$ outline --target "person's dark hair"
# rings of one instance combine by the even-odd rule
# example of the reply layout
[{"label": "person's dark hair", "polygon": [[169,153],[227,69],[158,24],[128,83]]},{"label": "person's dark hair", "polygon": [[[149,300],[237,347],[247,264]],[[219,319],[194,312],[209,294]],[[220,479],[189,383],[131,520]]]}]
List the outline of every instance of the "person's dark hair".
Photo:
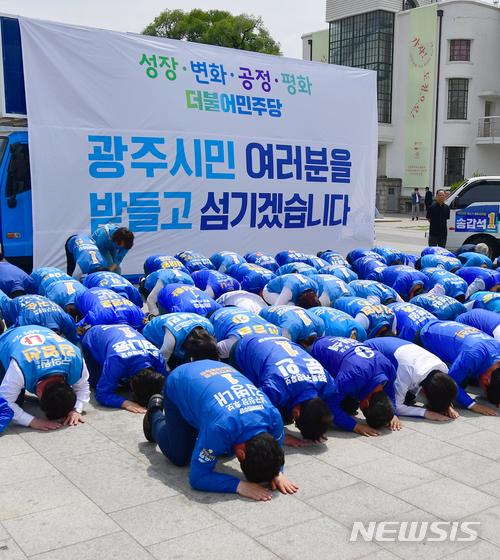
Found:
[{"label": "person's dark hair", "polygon": [[427,408],[432,411],[442,413],[446,412],[456,397],[458,392],[458,388],[456,383],[448,374],[435,370],[433,370],[421,384],[422,388],[424,389],[427,402]]},{"label": "person's dark hair", "polygon": [[465,294],[460,294],[462,295],[457,295],[455,298],[458,302],[463,303],[465,303],[466,299]]},{"label": "person's dark hair", "polygon": [[443,189],[439,189],[436,191],[436,195],[439,195],[437,194],[442,193],[446,195],[446,191]]},{"label": "person's dark hair", "polygon": [[69,304],[64,307],[64,311],[72,317],[75,321],[79,321],[83,316],[79,311],[75,304],[71,303],[72,304]]},{"label": "person's dark hair", "polygon": [[375,429],[378,429],[387,425],[394,416],[395,413],[393,403],[384,391],[377,391],[372,394],[369,401],[369,406],[363,410],[363,413],[369,426]]},{"label": "person's dark hair", "polygon": [[296,305],[305,309],[308,309],[313,307],[317,307],[322,305],[315,291],[311,289],[308,289],[301,293],[296,302]]},{"label": "person's dark hair", "polygon": [[491,379],[490,383],[487,388],[486,393],[488,400],[492,403],[496,405],[500,404],[500,367],[498,367],[491,373]]},{"label": "person's dark hair", "polygon": [[384,325],[375,333],[375,337],[380,337],[395,336],[395,334],[392,330],[388,325]]},{"label": "person's dark hair", "polygon": [[421,260],[421,256],[415,263],[415,269],[418,270],[422,270]]},{"label": "person's dark hair", "polygon": [[315,441],[322,437],[330,426],[332,419],[332,415],[326,403],[320,398],[316,397],[301,403],[300,408],[300,416],[296,419],[295,424],[301,433],[304,439]]},{"label": "person's dark hair", "polygon": [[262,433],[246,441],[245,459],[240,462],[241,469],[248,481],[258,483],[269,482],[277,476],[278,476],[281,468],[284,464],[284,454],[283,450],[275,439],[268,433]]},{"label": "person's dark hair", "polygon": [[392,303],[396,303],[397,301],[397,299],[396,298],[391,296],[391,297],[386,298],[383,303],[383,305],[388,305]]},{"label": "person's dark hair", "polygon": [[14,299],[21,296],[26,295],[26,292],[23,290],[15,290],[9,294],[10,299]]},{"label": "person's dark hair", "polygon": [[154,369],[150,367],[142,369],[130,378],[130,387],[135,396],[138,403],[142,406],[146,406],[151,396],[155,394],[162,394],[166,377]]},{"label": "person's dark hair", "polygon": [[429,187],[426,187],[425,190],[428,191],[430,190]]},{"label": "person's dark hair", "polygon": [[[66,417],[76,404],[76,395],[73,389],[65,382],[63,383],[55,381],[46,386],[40,399],[40,406],[49,420],[57,420]],[[57,373],[53,375],[63,375],[62,373],[58,374]]]},{"label": "person's dark hair", "polygon": [[192,361],[202,360],[204,359],[219,360],[217,344],[216,340],[213,336],[209,334],[207,330],[198,326],[193,329],[187,337],[182,347],[184,351],[187,360],[192,359]]},{"label": "person's dark hair", "polygon": [[317,338],[318,338],[317,334],[314,334],[305,339],[297,340],[297,344],[298,344],[304,348],[308,348],[313,345]]},{"label": "person's dark hair", "polygon": [[134,234],[128,229],[124,227],[120,227],[113,233],[112,238],[113,243],[123,243],[123,245],[126,250],[130,250],[133,246],[134,242]]}]

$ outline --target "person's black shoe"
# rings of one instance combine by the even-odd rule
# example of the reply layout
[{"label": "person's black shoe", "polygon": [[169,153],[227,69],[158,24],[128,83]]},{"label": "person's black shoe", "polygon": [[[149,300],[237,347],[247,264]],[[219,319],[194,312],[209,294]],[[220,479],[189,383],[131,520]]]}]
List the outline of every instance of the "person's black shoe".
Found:
[{"label": "person's black shoe", "polygon": [[147,411],[144,416],[143,421],[143,432],[146,439],[150,442],[154,443],[155,441],[152,434],[152,427],[151,418],[153,413],[157,410],[163,412],[163,396],[159,394],[154,394],[149,400],[148,404]]}]

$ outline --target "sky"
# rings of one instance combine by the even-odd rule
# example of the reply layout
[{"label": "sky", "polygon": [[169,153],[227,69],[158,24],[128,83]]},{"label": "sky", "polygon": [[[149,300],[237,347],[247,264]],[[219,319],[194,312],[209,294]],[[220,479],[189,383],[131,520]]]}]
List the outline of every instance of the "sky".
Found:
[{"label": "sky", "polygon": [[285,0],[281,2],[274,0],[254,0],[250,1],[234,0],[201,0],[195,1],[183,0],[25,0],[0,0],[0,13],[16,15],[121,31],[139,32],[165,9],[182,9],[186,11],[196,8],[205,9],[220,9],[229,11],[234,14],[246,13],[262,17],[264,23],[274,39],[280,43],[283,55],[296,58],[302,58],[302,46],[301,35],[307,32],[328,28],[325,22],[325,0]]}]

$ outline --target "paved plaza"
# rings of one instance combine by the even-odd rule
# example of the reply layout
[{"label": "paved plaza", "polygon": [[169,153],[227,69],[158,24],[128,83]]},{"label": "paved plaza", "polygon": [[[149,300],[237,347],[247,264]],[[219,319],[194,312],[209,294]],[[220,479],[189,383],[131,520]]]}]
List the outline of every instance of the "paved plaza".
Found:
[{"label": "paved plaza", "polygon": [[[369,439],[332,430],[327,443],[300,450],[286,448],[286,475],[301,487],[295,496],[275,495],[270,503],[255,503],[233,495],[204,494],[189,488],[188,469],[174,468],[154,445],[145,442],[142,433],[142,417],[122,410],[105,409],[93,403],[88,407],[85,425],[45,434],[24,428],[10,427],[0,439],[0,560],[34,559],[41,560],[185,560],[268,560],[280,558],[292,560],[406,559],[500,559],[500,418],[483,417],[467,412],[454,422],[442,424],[405,418],[403,431]],[[349,541],[353,521],[480,521],[479,538],[476,542],[379,543]],[[378,222],[376,242],[418,252],[425,244],[425,222],[413,223],[405,219],[399,222]],[[222,469],[236,469],[234,460],[221,465]]]}]

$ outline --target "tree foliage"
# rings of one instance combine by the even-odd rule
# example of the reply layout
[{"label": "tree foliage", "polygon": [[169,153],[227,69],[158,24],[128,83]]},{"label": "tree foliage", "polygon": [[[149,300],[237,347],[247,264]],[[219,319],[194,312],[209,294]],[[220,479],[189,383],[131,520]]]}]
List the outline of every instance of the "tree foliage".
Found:
[{"label": "tree foliage", "polygon": [[280,55],[280,46],[270,35],[268,31],[264,26],[261,18],[246,14],[234,15],[227,11],[215,10],[206,11],[198,9],[187,12],[179,9],[175,10],[165,10],[150,24],[142,32],[147,35],[183,40],[275,55]]}]

